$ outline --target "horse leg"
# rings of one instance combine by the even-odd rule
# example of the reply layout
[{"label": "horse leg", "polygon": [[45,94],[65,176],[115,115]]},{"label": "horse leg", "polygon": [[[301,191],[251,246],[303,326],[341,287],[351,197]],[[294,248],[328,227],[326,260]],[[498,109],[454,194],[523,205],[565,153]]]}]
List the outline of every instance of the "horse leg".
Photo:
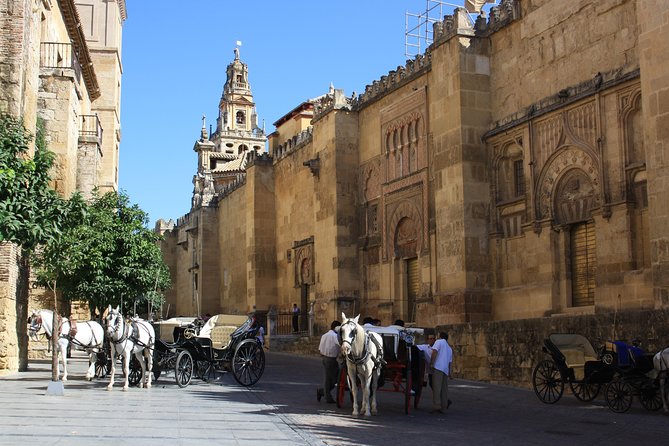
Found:
[{"label": "horse leg", "polygon": [[373,370],[372,375],[371,386],[370,390],[371,396],[370,395],[371,403],[371,414],[376,416],[378,412],[377,409],[377,397],[378,383],[380,371],[378,368]]},{"label": "horse leg", "polygon": [[88,350],[87,353],[88,353],[89,361],[89,366],[87,371],[86,378],[89,382],[90,381],[92,380],[95,374],[95,369],[97,353],[93,350]]},{"label": "horse leg", "polygon": [[67,375],[68,377],[67,368],[67,343],[64,339],[60,339],[58,343],[62,361],[63,367],[63,374],[62,381],[67,381]]},{"label": "horse leg", "polygon": [[365,373],[365,377],[364,382],[361,382],[362,390],[362,401],[361,408],[360,412],[365,416],[371,416],[370,405],[370,399],[371,371],[366,367],[364,367]]},{"label": "horse leg", "polygon": [[115,347],[112,346],[111,355],[112,356],[111,361],[110,381],[107,387],[107,390],[111,391],[113,387],[115,374],[116,370],[116,352]]},{"label": "horse leg", "polygon": [[350,387],[350,391],[353,399],[353,405],[352,416],[359,416],[357,397],[358,396],[356,378],[356,366],[353,364],[348,364],[348,374]]},{"label": "horse leg", "polygon": [[146,356],[147,371],[147,375],[146,388],[151,388],[152,384],[152,380],[153,374],[152,375],[153,361],[153,357],[152,350],[147,348],[144,352]]},{"label": "horse leg", "polygon": [[122,360],[123,362],[124,382],[123,391],[127,391],[129,387],[129,366],[132,353],[131,352],[126,350],[123,354]]}]

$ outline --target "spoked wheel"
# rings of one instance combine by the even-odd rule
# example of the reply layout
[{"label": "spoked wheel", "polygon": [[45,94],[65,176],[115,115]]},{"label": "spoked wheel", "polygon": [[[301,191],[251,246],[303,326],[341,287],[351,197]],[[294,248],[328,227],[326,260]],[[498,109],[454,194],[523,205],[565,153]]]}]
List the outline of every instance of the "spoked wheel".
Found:
[{"label": "spoked wheel", "polygon": [[644,408],[648,410],[655,411],[659,410],[662,406],[662,396],[659,382],[656,380],[650,381],[646,384],[642,385],[640,389],[639,397],[641,404]]},{"label": "spoked wheel", "polygon": [[345,394],[348,387],[348,373],[346,367],[341,367],[337,388],[336,403],[338,408],[342,408],[344,406]]},{"label": "spoked wheel", "polygon": [[175,378],[178,386],[182,388],[188,386],[192,379],[194,371],[194,362],[192,356],[188,350],[184,350],[179,353],[176,361],[175,370]]},{"label": "spoked wheel", "polygon": [[105,349],[102,349],[96,353],[95,376],[97,378],[104,378],[110,373],[111,369],[111,357]]},{"label": "spoked wheel", "polygon": [[605,395],[607,404],[611,410],[617,413],[623,413],[629,410],[631,406],[633,393],[632,387],[626,381],[617,380],[609,383],[606,388]]},{"label": "spoked wheel", "polygon": [[599,393],[602,385],[598,383],[596,384],[585,382],[571,382],[570,385],[572,392],[577,399],[584,402],[589,402],[595,399]]},{"label": "spoked wheel", "polygon": [[208,381],[213,373],[213,365],[209,361],[203,360],[196,361],[197,372],[197,376],[204,381]]},{"label": "spoked wheel", "polygon": [[560,399],[564,391],[564,383],[560,372],[552,360],[543,360],[534,369],[532,378],[535,393],[540,400],[547,404],[554,404]]},{"label": "spoked wheel", "polygon": [[232,361],[232,373],[238,383],[247,387],[255,384],[263,374],[265,366],[265,357],[263,348],[256,339],[246,339],[239,344],[236,349]]},{"label": "spoked wheel", "polygon": [[130,386],[137,386],[142,379],[142,367],[140,363],[137,358],[133,355],[130,361],[129,368],[129,375],[128,380]]}]

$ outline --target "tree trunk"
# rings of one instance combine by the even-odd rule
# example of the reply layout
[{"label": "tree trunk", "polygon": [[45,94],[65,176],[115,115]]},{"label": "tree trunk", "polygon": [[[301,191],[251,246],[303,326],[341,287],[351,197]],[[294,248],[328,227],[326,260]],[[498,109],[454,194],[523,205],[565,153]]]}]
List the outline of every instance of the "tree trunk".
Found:
[{"label": "tree trunk", "polygon": [[56,283],[54,280],[53,289],[52,289],[54,296],[54,307],[52,323],[52,335],[51,339],[52,355],[52,381],[56,382],[59,380],[58,365],[58,342],[60,335],[60,327],[58,314],[58,310],[56,288]]}]

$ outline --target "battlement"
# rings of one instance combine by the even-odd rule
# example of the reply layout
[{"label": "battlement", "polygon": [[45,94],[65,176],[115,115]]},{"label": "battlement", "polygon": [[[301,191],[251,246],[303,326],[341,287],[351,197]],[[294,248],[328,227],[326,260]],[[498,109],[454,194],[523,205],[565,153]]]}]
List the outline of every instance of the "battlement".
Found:
[{"label": "battlement", "polygon": [[278,160],[299,149],[309,143],[313,140],[313,127],[311,126],[309,127],[285,142],[285,143],[276,147],[273,151],[273,159]]},{"label": "battlement", "polygon": [[404,85],[427,72],[431,67],[431,53],[428,49],[424,55],[419,54],[413,59],[407,60],[405,66],[398,66],[396,70],[392,70],[386,75],[366,86],[364,92],[351,100],[351,110],[358,110],[370,104],[386,94]]},{"label": "battlement", "polygon": [[314,116],[312,120],[312,124],[317,121],[332,110],[339,109],[351,110],[352,103],[354,98],[353,97],[349,98],[345,97],[343,89],[335,89],[331,87],[330,93],[324,95],[313,102],[314,108]]},{"label": "battlement", "polygon": [[257,165],[272,165],[273,161],[273,157],[269,153],[263,152],[264,153],[251,152],[249,156],[247,165],[247,169],[252,166]]},{"label": "battlement", "polygon": [[216,205],[220,201],[231,194],[233,192],[246,184],[246,175],[245,173],[239,176],[238,176],[236,180],[224,186],[219,192],[216,197],[212,200],[211,205]]}]

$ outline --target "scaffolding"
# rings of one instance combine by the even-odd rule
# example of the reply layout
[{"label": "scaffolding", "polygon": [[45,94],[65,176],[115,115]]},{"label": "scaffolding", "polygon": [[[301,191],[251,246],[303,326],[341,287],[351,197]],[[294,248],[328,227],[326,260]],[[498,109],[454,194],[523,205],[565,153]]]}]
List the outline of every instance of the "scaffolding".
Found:
[{"label": "scaffolding", "polygon": [[[455,9],[464,7],[464,1],[462,0],[457,4],[452,1],[432,0],[426,0],[425,12],[415,13],[407,11],[405,14],[405,56],[410,59],[424,52],[434,41],[433,30],[433,24],[437,22],[442,22],[445,12],[452,13]],[[489,3],[498,4],[497,0],[488,0]],[[476,14],[471,14],[474,21]],[[489,5],[484,9],[489,9]]]}]

